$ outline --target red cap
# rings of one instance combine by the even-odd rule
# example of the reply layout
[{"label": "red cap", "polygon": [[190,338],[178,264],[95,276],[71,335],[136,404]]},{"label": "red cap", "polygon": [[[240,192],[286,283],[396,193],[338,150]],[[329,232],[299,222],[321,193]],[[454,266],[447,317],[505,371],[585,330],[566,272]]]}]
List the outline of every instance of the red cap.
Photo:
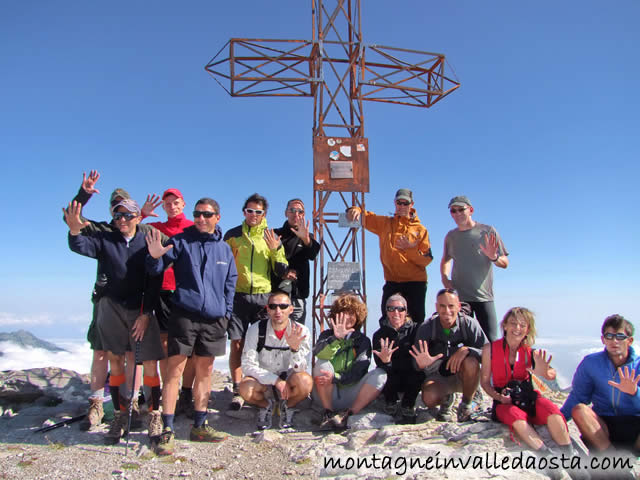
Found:
[{"label": "red cap", "polygon": [[175,195],[175,196],[184,200],[183,196],[179,190],[174,188],[169,188],[171,189],[168,189],[163,193],[162,198],[164,200],[166,196],[171,195]]}]

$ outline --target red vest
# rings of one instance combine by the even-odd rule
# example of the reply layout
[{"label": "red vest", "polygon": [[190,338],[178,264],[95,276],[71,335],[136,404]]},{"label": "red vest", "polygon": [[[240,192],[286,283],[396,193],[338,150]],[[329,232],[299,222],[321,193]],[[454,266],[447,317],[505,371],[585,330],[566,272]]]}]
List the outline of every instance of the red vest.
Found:
[{"label": "red vest", "polygon": [[492,381],[494,388],[500,389],[506,386],[509,381],[513,379],[521,381],[529,379],[529,373],[526,368],[532,368],[532,349],[528,346],[521,346],[516,353],[516,360],[512,370],[509,361],[509,348],[504,338],[491,343],[491,363]]}]

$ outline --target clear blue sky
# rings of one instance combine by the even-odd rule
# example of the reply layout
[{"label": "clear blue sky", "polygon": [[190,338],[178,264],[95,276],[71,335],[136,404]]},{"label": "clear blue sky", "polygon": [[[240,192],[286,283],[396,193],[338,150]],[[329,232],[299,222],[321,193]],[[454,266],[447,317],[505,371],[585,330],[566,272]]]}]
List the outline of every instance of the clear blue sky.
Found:
[{"label": "clear blue sky", "polygon": [[[640,4],[637,0],[536,2],[458,0],[452,1],[399,0],[395,2],[363,1],[364,42],[445,53],[463,86],[432,109],[365,103],[367,137],[370,145],[371,189],[366,205],[378,213],[391,213],[394,190],[403,187],[414,190],[417,210],[433,241],[435,260],[429,268],[429,305],[440,285],[438,268],[445,233],[454,226],[446,207],[450,197],[466,193],[475,205],[475,220],[496,226],[511,253],[509,269],[495,274],[498,315],[517,304],[537,311],[541,336],[596,335],[605,315],[619,311],[640,326],[636,308],[639,280],[637,202],[640,148],[640,69],[638,59]],[[311,99],[232,99],[226,94],[202,68],[230,37],[311,38],[310,1],[297,0],[226,2],[72,2],[6,2],[0,16],[0,97],[0,155],[4,202],[0,304],[0,331],[25,327],[45,337],[81,337],[88,325],[95,261],[70,253],[60,210],[76,193],[84,171],[99,169],[101,194],[93,199],[84,212],[90,219],[106,219],[109,191],[122,186],[140,201],[171,186],[182,189],[190,211],[197,197],[212,196],[221,203],[223,230],[240,224],[242,200],[256,190],[271,200],[270,225],[280,226],[287,197],[301,196],[312,209]],[[377,309],[382,282],[376,236],[367,234],[369,305]]]}]

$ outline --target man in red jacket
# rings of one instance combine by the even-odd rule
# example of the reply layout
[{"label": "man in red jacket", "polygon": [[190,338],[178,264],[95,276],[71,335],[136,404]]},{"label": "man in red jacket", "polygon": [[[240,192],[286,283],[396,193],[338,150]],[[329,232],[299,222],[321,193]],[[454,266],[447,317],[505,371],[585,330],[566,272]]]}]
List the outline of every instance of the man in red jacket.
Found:
[{"label": "man in red jacket", "polygon": [[[183,232],[185,228],[194,225],[193,221],[187,219],[183,212],[186,203],[182,194],[177,188],[168,188],[163,194],[161,199],[156,195],[149,195],[142,209],[143,215],[148,217],[159,216],[152,211],[161,204],[167,215],[167,222],[153,222],[149,224],[156,228],[169,237],[172,237]],[[165,270],[161,289],[155,311],[161,331],[161,336],[165,354],[167,353],[168,331],[168,322],[171,312],[171,305],[169,298],[176,289],[175,274],[172,266]],[[184,370],[182,388],[176,413],[186,413],[188,417],[192,417],[192,388],[195,376],[195,368],[190,358]],[[160,370],[163,381],[167,378],[167,359],[160,360]]]}]

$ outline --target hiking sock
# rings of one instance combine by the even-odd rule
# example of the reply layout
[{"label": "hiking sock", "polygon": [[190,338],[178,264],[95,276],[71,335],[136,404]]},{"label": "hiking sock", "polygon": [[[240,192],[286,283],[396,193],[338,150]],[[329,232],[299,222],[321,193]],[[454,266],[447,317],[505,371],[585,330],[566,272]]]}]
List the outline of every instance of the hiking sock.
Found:
[{"label": "hiking sock", "polygon": [[158,410],[160,405],[160,398],[161,394],[160,383],[160,379],[158,375],[154,376],[143,376],[143,384],[151,388],[151,410]]},{"label": "hiking sock", "polygon": [[120,395],[119,391],[120,387],[125,381],[125,375],[123,374],[121,375],[110,375],[109,383],[112,400],[113,405],[115,411],[121,410],[120,399]]},{"label": "hiking sock", "polygon": [[165,428],[170,428],[173,432],[174,428],[174,421],[175,415],[173,414],[162,414],[162,418],[163,422]]},{"label": "hiking sock", "polygon": [[104,387],[97,390],[91,392],[90,396],[89,394],[89,399],[93,398],[102,399],[104,398]]},{"label": "hiking sock", "polygon": [[196,411],[198,410],[194,411],[194,427],[196,428],[201,427],[204,423],[207,417],[207,411]]}]

